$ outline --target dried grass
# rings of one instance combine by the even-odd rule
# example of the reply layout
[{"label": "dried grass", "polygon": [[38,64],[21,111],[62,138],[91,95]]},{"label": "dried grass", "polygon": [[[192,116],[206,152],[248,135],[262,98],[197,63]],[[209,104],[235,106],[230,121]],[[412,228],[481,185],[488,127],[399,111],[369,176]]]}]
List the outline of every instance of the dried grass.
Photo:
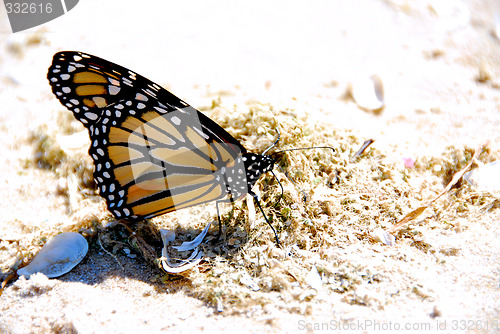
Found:
[{"label": "dried grass", "polygon": [[[261,152],[273,143],[279,129],[281,136],[278,147],[271,152],[289,148],[317,146],[333,146],[336,150],[317,149],[279,153],[274,156],[276,161],[296,184],[292,184],[277,168],[276,173],[284,189],[283,196],[277,180],[270,174],[263,177],[254,189],[260,196],[260,202],[269,219],[278,232],[282,247],[275,246],[272,232],[250,202],[244,201],[222,208],[223,235],[220,241],[215,240],[217,227],[213,226],[204,249],[207,258],[198,268],[182,274],[185,292],[211,304],[222,312],[255,314],[277,308],[303,314],[310,312],[312,304],[328,298],[351,304],[382,308],[389,302],[396,302],[399,291],[425,298],[433,298],[403,278],[392,278],[393,271],[380,262],[405,263],[408,253],[376,242],[370,234],[377,228],[389,229],[409,212],[432,200],[450,180],[453,175],[470,161],[473,151],[468,148],[451,148],[440,157],[419,157],[414,168],[406,168],[399,158],[378,150],[376,142],[354,161],[350,160],[364,140],[351,133],[320,124],[309,123],[306,115],[290,110],[276,110],[272,106],[253,104],[249,109],[237,107],[229,110],[217,102],[204,112],[229,132],[251,151]],[[95,195],[92,189],[79,199],[80,208],[71,211],[72,222],[63,229],[85,232],[89,239],[100,243],[107,252],[115,253],[130,246],[144,256],[143,241],[160,256],[161,243],[157,233],[158,228],[175,229],[181,240],[192,239],[208,221],[216,219],[214,204],[191,208],[153,219],[149,225],[106,226],[112,218],[105,208],[104,201]],[[421,237],[430,229],[452,230],[458,232],[467,226],[460,225],[456,218],[475,216],[497,208],[499,202],[494,196],[473,192],[468,185],[459,183],[439,200],[427,212],[399,230],[396,235],[398,244],[408,244],[418,253],[433,254],[437,251]],[[42,167],[49,168],[63,179],[79,170],[87,171],[92,168],[89,159],[62,154],[54,142],[49,145],[51,134],[42,134],[35,141],[36,155],[45,159]],[[45,240],[62,229],[55,228],[47,231],[33,231],[17,242],[18,251],[24,259],[29,259]],[[485,162],[497,159],[498,153],[487,150],[478,157]],[[312,287],[313,267],[317,268],[323,288]],[[168,283],[180,277],[165,274],[160,280]],[[440,250],[444,256],[455,256],[458,250]],[[26,163],[25,168],[40,167],[39,160]],[[61,192],[64,197],[76,196],[67,189]],[[88,187],[88,182],[79,182],[80,189]],[[307,202],[303,202],[302,189],[307,195]],[[7,273],[13,266],[1,269]],[[2,246],[9,241],[0,240]]]}]

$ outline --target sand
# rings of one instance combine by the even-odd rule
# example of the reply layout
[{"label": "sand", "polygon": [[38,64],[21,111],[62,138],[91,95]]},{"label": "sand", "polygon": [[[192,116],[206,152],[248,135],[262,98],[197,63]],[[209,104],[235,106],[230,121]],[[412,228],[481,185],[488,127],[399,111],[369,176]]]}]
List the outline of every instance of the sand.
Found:
[{"label": "sand", "polygon": [[[55,142],[64,143],[72,115],[53,97],[45,75],[55,52],[76,49],[108,59],[146,76],[219,121],[240,117],[257,105],[261,115],[275,113],[275,119],[285,121],[284,110],[300,116],[298,122],[318,123],[330,131],[327,138],[339,156],[328,159],[331,170],[337,168],[330,161],[345,161],[366,138],[376,139],[367,158],[351,168],[371,173],[375,165],[391,174],[390,185],[403,173],[423,191],[401,180],[401,195],[391,194],[386,203],[393,216],[377,215],[374,207],[354,207],[330,194],[326,201],[334,210],[322,216],[336,234],[316,234],[313,241],[325,247],[287,244],[285,252],[275,249],[269,231],[258,237],[267,257],[261,277],[249,271],[260,288],[257,292],[245,286],[241,278],[230,281],[235,268],[248,268],[255,244],[233,249],[230,255],[214,257],[184,278],[167,277],[133,250],[131,258],[118,247],[112,257],[97,245],[94,233],[88,255],[75,269],[60,278],[48,280],[43,277],[11,280],[0,297],[0,333],[43,333],[222,332],[321,332],[334,331],[373,332],[389,330],[460,332],[498,332],[500,301],[498,292],[500,260],[497,198],[493,195],[482,197],[471,188],[448,194],[412,226],[397,235],[394,247],[375,242],[370,235],[376,227],[388,228],[413,209],[441,191],[449,180],[440,168],[455,171],[464,166],[473,148],[487,142],[486,163],[498,156],[500,45],[500,5],[492,1],[346,1],[228,3],[220,1],[164,2],[83,1],[65,16],[25,32],[0,34],[0,91],[1,195],[0,252],[3,279],[26,258],[30,258],[49,236],[82,221],[61,192],[65,182],[56,168],[36,168],[33,134],[45,133]],[[381,112],[364,111],[349,96],[350,87],[374,74],[382,78],[386,106]],[[227,279],[213,294],[198,280],[208,274]],[[318,292],[308,275],[315,265],[323,275],[324,291]],[[259,151],[272,141],[270,134],[259,142],[244,143],[250,149]],[[479,198],[482,203],[457,206],[453,196]],[[417,160],[416,168],[405,167],[402,158]],[[313,219],[307,233],[316,233],[318,220]],[[388,187],[375,179],[373,190]],[[273,276],[275,286],[267,287],[265,278]],[[355,217],[370,223],[352,226]],[[316,171],[322,185],[328,177]],[[300,214],[311,214],[298,202]],[[245,295],[237,300],[238,289],[245,289]],[[251,226],[243,226],[243,233],[252,233]],[[78,152],[85,154],[86,138]],[[211,106],[220,102],[216,115]],[[82,161],[90,166],[89,157],[81,157]],[[207,215],[214,219],[214,208]],[[292,229],[290,240],[296,240]]]}]

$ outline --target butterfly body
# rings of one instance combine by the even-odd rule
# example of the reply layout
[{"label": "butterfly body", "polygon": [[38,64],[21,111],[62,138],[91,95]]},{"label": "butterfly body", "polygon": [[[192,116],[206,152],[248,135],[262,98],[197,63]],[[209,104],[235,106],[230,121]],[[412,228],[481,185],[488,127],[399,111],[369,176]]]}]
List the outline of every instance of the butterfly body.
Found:
[{"label": "butterfly body", "polygon": [[184,208],[226,198],[236,200],[247,194],[262,174],[272,170],[274,161],[268,156],[248,152],[237,140],[209,118],[155,83],[125,68],[97,57],[78,52],[61,52],[54,55],[53,63],[48,72],[48,79],[56,96],[89,131],[91,142],[89,153],[95,163],[94,178],[101,196],[105,198],[109,210],[116,218],[135,221],[153,217]]}]

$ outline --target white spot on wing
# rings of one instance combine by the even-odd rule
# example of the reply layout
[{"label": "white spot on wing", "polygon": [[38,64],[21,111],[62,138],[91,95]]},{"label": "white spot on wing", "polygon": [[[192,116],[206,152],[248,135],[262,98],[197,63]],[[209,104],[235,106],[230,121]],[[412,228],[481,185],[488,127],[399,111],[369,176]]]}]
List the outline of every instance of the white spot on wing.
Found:
[{"label": "white spot on wing", "polygon": [[96,120],[98,118],[97,114],[91,112],[87,112],[83,115],[87,118],[91,120]]},{"label": "white spot on wing", "polygon": [[208,138],[210,137],[198,128],[197,127],[193,127],[194,130],[201,136],[206,140],[210,139]]},{"label": "white spot on wing", "polygon": [[108,85],[108,90],[111,95],[115,95],[119,93],[120,92],[120,88],[115,86],[110,85],[109,87]]},{"label": "white spot on wing", "polygon": [[120,82],[115,79],[114,79],[110,77],[108,77],[108,81],[113,85],[116,86],[120,86]]},{"label": "white spot on wing", "polygon": [[168,111],[164,109],[158,107],[154,107],[154,109],[161,113],[167,113]]},{"label": "white spot on wing", "polygon": [[171,120],[174,124],[178,126],[179,124],[180,126],[181,121],[177,116],[173,116],[172,118],[171,116]]},{"label": "white spot on wing", "polygon": [[96,105],[100,108],[102,108],[106,106],[107,104],[107,102],[105,98],[98,96],[94,96],[92,99]]},{"label": "white spot on wing", "polygon": [[157,95],[149,89],[145,89],[144,91],[149,95],[154,97]]}]

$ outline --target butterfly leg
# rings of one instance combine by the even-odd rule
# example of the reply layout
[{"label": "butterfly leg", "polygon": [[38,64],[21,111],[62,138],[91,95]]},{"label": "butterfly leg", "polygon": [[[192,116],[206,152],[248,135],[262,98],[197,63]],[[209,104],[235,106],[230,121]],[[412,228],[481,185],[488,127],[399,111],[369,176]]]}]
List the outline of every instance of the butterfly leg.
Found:
[{"label": "butterfly leg", "polygon": [[[219,203],[229,203],[233,204],[234,202],[234,200],[230,199],[217,200],[216,203],[217,216],[219,225],[218,233],[216,239],[217,240],[219,240],[222,234],[222,223],[219,208]],[[231,217],[233,214],[233,210],[231,213]],[[234,206],[233,209],[234,211]]]},{"label": "butterfly leg", "polygon": [[216,239],[217,240],[219,240],[222,234],[222,227],[221,229],[222,224],[220,216],[219,207],[219,202],[227,202],[224,200],[218,200],[217,199],[216,204],[217,216],[219,229],[218,227],[218,233]]},{"label": "butterfly leg", "polygon": [[253,191],[249,191],[249,194],[252,195],[258,207],[263,215],[265,220],[272,230],[274,234],[276,243],[279,248],[280,244],[279,239],[275,229],[269,221],[260,204],[258,196]]}]

